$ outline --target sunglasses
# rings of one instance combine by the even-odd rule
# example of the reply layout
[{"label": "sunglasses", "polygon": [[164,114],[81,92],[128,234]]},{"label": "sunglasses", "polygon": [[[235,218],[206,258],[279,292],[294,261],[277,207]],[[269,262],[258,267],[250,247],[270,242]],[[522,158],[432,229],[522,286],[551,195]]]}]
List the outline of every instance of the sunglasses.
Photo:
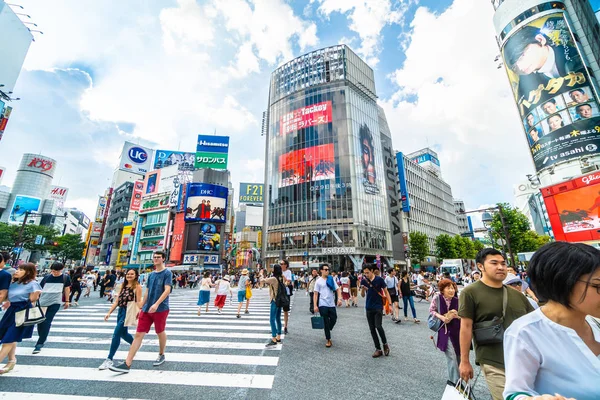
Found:
[{"label": "sunglasses", "polygon": [[327,268],[323,268],[323,271],[329,271],[329,269]]}]

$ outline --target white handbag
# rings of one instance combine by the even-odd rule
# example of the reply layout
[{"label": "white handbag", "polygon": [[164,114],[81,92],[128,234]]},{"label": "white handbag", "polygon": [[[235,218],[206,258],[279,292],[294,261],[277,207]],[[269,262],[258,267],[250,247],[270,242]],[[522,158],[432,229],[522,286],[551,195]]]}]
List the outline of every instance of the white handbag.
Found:
[{"label": "white handbag", "polygon": [[471,384],[465,383],[459,379],[455,386],[451,381],[448,381],[443,394],[442,400],[468,400],[473,399],[471,389]]},{"label": "white handbag", "polygon": [[38,301],[36,303],[33,307],[28,307],[22,310],[15,313],[15,327],[27,326],[31,326],[36,325],[42,322],[46,319],[45,315]]}]

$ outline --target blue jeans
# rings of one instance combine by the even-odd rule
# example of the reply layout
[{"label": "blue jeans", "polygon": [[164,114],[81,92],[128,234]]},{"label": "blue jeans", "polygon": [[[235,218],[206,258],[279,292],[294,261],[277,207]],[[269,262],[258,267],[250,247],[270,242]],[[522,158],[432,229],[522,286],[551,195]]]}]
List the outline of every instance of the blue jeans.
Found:
[{"label": "blue jeans", "polygon": [[407,307],[407,303],[411,302],[410,303],[410,305],[412,312],[413,318],[416,319],[416,313],[414,303],[413,296],[402,296],[404,308],[403,306],[405,318],[406,316],[407,318],[408,311]]},{"label": "blue jeans", "polygon": [[126,308],[118,307],[117,322],[113,335],[110,349],[109,354],[107,358],[112,360],[117,351],[119,347],[121,338],[129,344],[133,343],[133,336],[128,333],[128,329],[124,325],[126,313]]},{"label": "blue jeans", "polygon": [[282,309],[281,307],[277,307],[275,301],[271,301],[270,314],[270,319],[271,333],[273,338],[281,334],[282,328],[281,315]]}]

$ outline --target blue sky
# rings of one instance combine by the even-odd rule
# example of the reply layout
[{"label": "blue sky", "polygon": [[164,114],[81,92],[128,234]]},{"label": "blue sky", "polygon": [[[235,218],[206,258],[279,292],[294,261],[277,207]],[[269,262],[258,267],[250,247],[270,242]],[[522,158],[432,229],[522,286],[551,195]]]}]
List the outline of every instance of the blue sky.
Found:
[{"label": "blue sky", "polygon": [[444,177],[452,186],[454,196],[463,199],[469,208],[512,199],[512,186],[534,171],[505,76],[492,60],[498,52],[494,39],[491,4],[477,0],[299,0],[147,0],[82,2],[78,0],[19,0],[43,32],[31,47],[14,93],[20,97],[1,145],[5,148],[3,165],[9,167],[4,184],[10,184],[23,152],[39,152],[58,160],[56,182],[71,189],[67,203],[92,215],[98,195],[104,191],[117,164],[124,139],[155,147],[193,151],[197,134],[215,132],[231,136],[230,164],[233,183],[263,181],[264,143],[260,135],[261,113],[266,109],[270,72],[280,64],[307,51],[343,42],[348,44],[374,68],[379,101],[386,112],[397,150],[407,153],[429,145],[438,150]]}]

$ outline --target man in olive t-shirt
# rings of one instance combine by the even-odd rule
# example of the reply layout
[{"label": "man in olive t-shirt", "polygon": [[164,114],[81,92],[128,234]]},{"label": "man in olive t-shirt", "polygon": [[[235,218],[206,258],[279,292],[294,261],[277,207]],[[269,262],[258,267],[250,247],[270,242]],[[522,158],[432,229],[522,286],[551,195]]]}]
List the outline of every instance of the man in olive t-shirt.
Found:
[{"label": "man in olive t-shirt", "polygon": [[[507,272],[505,259],[498,250],[487,248],[480,251],[477,257],[477,266],[482,272],[482,278],[478,281],[463,289],[460,295],[459,304],[459,314],[461,321],[460,341],[461,353],[460,373],[463,380],[467,381],[473,377],[473,370],[469,360],[470,344],[473,337],[473,324],[492,320],[496,317],[501,318],[503,309],[503,281],[506,276]],[[491,393],[494,400],[501,400],[505,382],[503,344],[478,345],[475,343],[476,362],[480,365]],[[503,325],[506,330],[516,319],[534,310],[524,295],[514,290],[506,290],[507,298],[507,306]]]}]

